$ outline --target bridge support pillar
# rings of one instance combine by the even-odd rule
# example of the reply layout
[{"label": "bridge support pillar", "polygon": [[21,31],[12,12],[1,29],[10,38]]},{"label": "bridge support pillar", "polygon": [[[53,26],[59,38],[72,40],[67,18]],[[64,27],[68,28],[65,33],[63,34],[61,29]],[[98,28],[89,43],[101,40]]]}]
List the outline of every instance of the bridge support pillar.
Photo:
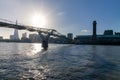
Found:
[{"label": "bridge support pillar", "polygon": [[48,47],[48,40],[42,40],[42,46],[46,51]]},{"label": "bridge support pillar", "polygon": [[47,31],[49,32],[45,35],[40,32],[38,32],[40,37],[42,40],[42,46],[46,51],[48,47],[48,43],[50,35],[54,33],[52,32],[55,30],[49,30],[51,31]]}]

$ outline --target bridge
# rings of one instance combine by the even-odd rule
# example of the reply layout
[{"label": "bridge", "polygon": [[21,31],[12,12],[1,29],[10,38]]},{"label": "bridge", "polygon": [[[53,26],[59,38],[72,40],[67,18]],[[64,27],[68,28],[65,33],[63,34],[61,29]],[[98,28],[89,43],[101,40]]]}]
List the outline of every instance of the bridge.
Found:
[{"label": "bridge", "polygon": [[48,47],[48,41],[50,37],[51,36],[60,37],[64,36],[56,30],[54,29],[40,28],[35,27],[21,24],[16,22],[11,21],[4,19],[0,19],[0,27],[11,28],[17,29],[20,30],[27,30],[31,32],[38,32],[39,36],[41,37],[42,43],[42,47],[45,49],[49,48]]}]

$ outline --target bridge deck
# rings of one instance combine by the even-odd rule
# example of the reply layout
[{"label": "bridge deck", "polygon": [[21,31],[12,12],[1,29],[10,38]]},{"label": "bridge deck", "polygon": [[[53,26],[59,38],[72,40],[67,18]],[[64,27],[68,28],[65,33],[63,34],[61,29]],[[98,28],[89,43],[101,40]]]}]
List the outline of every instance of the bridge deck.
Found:
[{"label": "bridge deck", "polygon": [[21,30],[27,30],[32,32],[36,31],[37,32],[45,33],[46,34],[52,30],[53,32],[51,35],[59,37],[62,37],[63,35],[55,30],[55,29],[39,28],[31,26],[24,25],[20,24],[16,24],[8,21],[9,20],[3,20],[2,18],[2,22],[0,19],[0,27],[13,28]]}]

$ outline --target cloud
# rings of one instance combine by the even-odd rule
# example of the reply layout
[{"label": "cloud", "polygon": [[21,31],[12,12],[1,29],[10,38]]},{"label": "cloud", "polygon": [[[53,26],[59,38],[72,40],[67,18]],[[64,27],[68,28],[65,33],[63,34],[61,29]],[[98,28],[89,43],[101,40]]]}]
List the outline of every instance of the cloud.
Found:
[{"label": "cloud", "polygon": [[86,33],[89,31],[85,29],[83,30],[80,31]]},{"label": "cloud", "polygon": [[56,15],[60,16],[65,15],[65,12],[60,12]]}]

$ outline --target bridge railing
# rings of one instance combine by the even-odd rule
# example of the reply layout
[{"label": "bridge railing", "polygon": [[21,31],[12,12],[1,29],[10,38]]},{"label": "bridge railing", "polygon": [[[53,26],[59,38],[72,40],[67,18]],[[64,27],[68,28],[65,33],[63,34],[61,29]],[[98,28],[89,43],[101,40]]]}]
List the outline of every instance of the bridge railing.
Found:
[{"label": "bridge railing", "polygon": [[7,22],[5,23],[15,24],[16,22],[8,20],[1,18],[0,17],[0,22]]}]

